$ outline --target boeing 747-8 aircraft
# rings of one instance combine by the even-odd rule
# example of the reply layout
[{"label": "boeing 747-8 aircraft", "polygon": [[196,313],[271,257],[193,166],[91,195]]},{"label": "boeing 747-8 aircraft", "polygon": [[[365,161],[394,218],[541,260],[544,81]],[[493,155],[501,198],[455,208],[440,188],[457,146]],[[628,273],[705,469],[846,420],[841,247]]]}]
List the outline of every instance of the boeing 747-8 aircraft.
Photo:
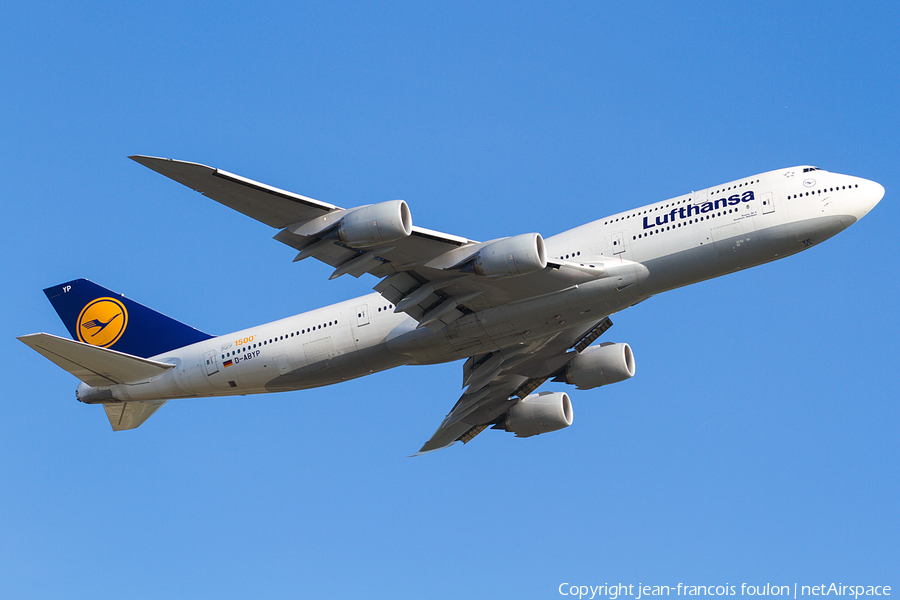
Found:
[{"label": "boeing 747-8 aircraft", "polygon": [[345,209],[199,164],[137,155],[133,160],[279,231],[273,238],[297,251],[295,261],[313,257],[335,268],[331,278],[369,274],[380,280],[372,294],[223,336],[206,334],[82,278],[44,290],[74,340],[43,333],[21,336],[20,340],[81,380],[75,395],[83,403],[103,405],[114,431],[137,428],[169,399],[266,393],[325,386],[406,364],[433,364],[463,359],[464,392],[419,453],[469,441],[490,426],[527,438],[572,425],[573,408],[566,392],[536,392],[547,380],[562,381],[584,390],[622,381],[635,375],[635,359],[628,343],[593,343],[612,325],[609,316],[659,293],[792,255],[830,238],[865,216],[884,196],[884,187],[872,181],[802,165],[755,175],[603,218],[545,239],[537,232],[481,242],[413,226],[409,207],[402,199]]}]

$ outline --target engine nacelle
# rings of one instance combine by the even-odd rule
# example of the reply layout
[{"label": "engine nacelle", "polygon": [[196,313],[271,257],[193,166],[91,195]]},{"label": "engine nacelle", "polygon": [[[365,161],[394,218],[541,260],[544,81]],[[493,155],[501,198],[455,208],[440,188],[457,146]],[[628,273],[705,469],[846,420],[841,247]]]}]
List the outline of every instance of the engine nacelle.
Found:
[{"label": "engine nacelle", "polygon": [[505,238],[488,244],[478,252],[473,265],[474,271],[479,275],[491,277],[518,276],[542,270],[547,266],[546,253],[544,242],[540,234],[532,233]]},{"label": "engine nacelle", "polygon": [[563,392],[542,392],[538,394],[530,395],[513,405],[507,414],[503,423],[505,431],[514,432],[517,437],[528,437],[561,429],[571,425],[573,421],[573,411],[569,396]]},{"label": "engine nacelle", "polygon": [[394,200],[352,209],[343,216],[336,230],[337,237],[347,245],[356,248],[363,248],[379,245],[408,237],[412,231],[411,213],[406,202],[402,200]]},{"label": "engine nacelle", "polygon": [[635,372],[635,360],[630,346],[626,343],[604,343],[597,346],[592,346],[587,348],[570,362],[565,372],[565,381],[583,390],[619,382],[634,376]]}]

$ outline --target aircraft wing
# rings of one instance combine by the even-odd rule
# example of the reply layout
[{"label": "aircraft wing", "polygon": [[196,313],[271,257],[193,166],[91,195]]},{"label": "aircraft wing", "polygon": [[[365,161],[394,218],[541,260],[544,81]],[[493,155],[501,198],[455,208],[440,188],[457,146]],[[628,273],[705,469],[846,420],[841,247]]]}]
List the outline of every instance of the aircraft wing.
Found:
[{"label": "aircraft wing", "polygon": [[338,208],[332,205],[247,179],[218,169],[195,163],[145,156],[136,155],[129,158],[235,210],[273,227],[281,229],[295,223],[320,216]]},{"label": "aircraft wing", "polygon": [[499,422],[512,406],[534,392],[549,379],[561,373],[570,361],[612,326],[611,319],[606,317],[588,325],[569,329],[530,343],[470,358],[463,366],[464,386],[468,386],[466,391],[459,399],[429,440],[422,446],[417,455],[445,448],[459,441],[466,443],[489,426],[502,427]]},{"label": "aircraft wing", "polygon": [[472,264],[479,252],[489,244],[413,226],[405,237],[382,243],[376,242],[361,246],[347,243],[335,235],[336,227],[362,208],[346,209],[247,179],[221,170],[199,164],[145,156],[131,156],[133,160],[250,217],[280,230],[273,238],[299,251],[294,261],[312,257],[335,268],[331,279],[348,273],[357,278],[367,272],[383,280],[373,288],[395,306],[397,312],[405,312],[418,321],[420,326],[437,331],[467,313],[505,305],[520,299],[556,293],[613,273],[607,267],[613,264],[619,269],[624,262],[617,256],[607,258],[609,265],[581,263],[552,259],[546,261],[546,266],[525,274],[513,277],[488,277],[474,273]]}]

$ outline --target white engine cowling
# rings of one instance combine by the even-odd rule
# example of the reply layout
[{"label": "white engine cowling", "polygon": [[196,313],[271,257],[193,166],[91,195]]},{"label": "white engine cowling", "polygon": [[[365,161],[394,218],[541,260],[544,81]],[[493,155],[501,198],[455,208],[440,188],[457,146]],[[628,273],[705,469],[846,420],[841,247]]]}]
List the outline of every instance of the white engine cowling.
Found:
[{"label": "white engine cowling", "polygon": [[579,389],[585,390],[622,381],[631,377],[635,374],[635,360],[630,346],[626,343],[606,343],[596,346],[591,346],[586,349],[569,363],[565,373],[565,379],[567,383],[575,385]]},{"label": "white engine cowling", "polygon": [[538,394],[530,395],[516,403],[509,411],[505,418],[504,427],[506,431],[513,432],[518,437],[528,437],[561,429],[571,425],[573,421],[573,412],[571,402],[568,395],[563,392],[542,392]]},{"label": "white engine cowling", "polygon": [[411,213],[406,202],[402,200],[394,200],[352,209],[342,217],[336,231],[338,239],[350,246],[357,248],[363,248],[387,243],[408,237],[412,231]]},{"label": "white engine cowling", "polygon": [[491,277],[518,276],[542,270],[547,266],[546,253],[544,242],[540,234],[532,233],[505,238],[488,244],[478,252],[473,265],[475,272],[479,275]]}]

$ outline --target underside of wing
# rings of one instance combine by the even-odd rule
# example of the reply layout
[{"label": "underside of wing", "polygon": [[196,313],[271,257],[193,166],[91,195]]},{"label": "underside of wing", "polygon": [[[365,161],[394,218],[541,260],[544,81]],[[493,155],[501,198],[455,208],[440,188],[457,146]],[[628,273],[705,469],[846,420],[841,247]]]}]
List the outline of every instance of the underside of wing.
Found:
[{"label": "underside of wing", "polygon": [[[607,316],[599,321],[588,325],[570,329],[532,343],[470,358],[463,366],[463,384],[468,387],[430,439],[423,445],[418,455],[450,446],[458,441],[466,443],[489,427],[511,431],[521,438],[551,431],[570,425],[572,421],[572,409],[567,394],[561,393],[533,393],[550,378],[561,377],[567,366],[613,324]],[[623,365],[631,377],[634,372],[633,359],[629,365]]]}]

